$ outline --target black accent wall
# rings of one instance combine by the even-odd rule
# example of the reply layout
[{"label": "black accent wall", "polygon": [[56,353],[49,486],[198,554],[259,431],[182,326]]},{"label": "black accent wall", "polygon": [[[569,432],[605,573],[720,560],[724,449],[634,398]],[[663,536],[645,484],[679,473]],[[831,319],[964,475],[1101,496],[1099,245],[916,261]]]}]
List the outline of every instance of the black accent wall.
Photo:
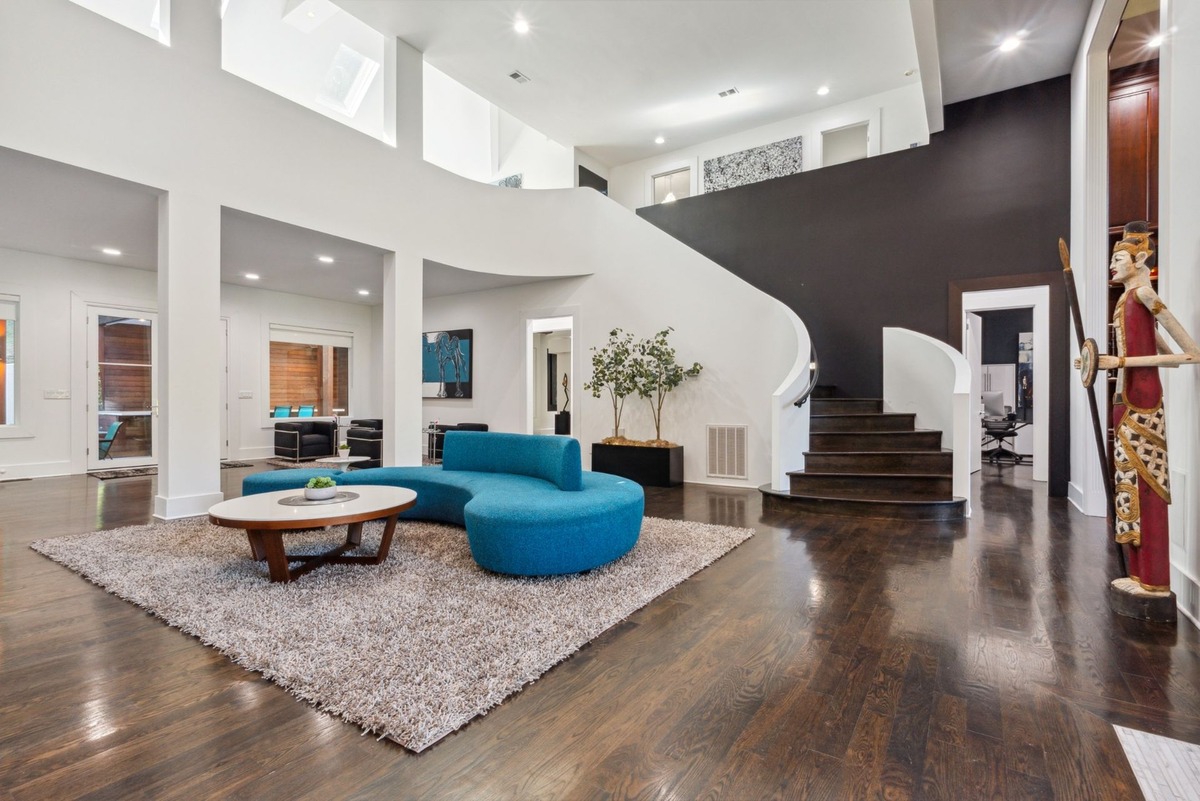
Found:
[{"label": "black accent wall", "polygon": [[[1070,81],[1065,76],[945,107],[945,131],[933,135],[929,145],[637,210],[640,216],[793,308],[809,328],[820,360],[822,383],[834,384],[838,395],[880,397],[882,389],[882,327],[900,326],[948,341],[949,282],[1058,271],[1057,238],[1069,235],[1070,191]],[[1051,495],[1065,492],[1066,448],[1055,449]],[[1051,424],[1066,433],[1066,403],[1061,414],[1052,413]]]},{"label": "black accent wall", "polygon": [[640,216],[793,308],[810,330],[821,362],[822,382],[836,385],[839,395],[878,397],[881,393],[881,328],[898,325],[948,341],[946,312],[949,280],[1058,270],[1057,239],[1069,233],[1070,175],[1070,84],[1066,76],[945,107],[945,131],[932,136],[929,145],[637,210]]}]

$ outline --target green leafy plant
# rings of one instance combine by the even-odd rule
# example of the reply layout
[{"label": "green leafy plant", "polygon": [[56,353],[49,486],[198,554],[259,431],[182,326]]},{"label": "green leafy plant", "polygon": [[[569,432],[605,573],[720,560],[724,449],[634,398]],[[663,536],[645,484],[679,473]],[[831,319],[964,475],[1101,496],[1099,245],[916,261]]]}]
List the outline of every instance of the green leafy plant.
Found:
[{"label": "green leafy plant", "polygon": [[306,488],[314,489],[318,489],[335,487],[336,483],[333,478],[321,476],[323,477],[315,477],[309,480],[306,485]]},{"label": "green leafy plant", "polygon": [[636,391],[633,369],[634,351],[635,344],[632,334],[626,333],[620,328],[615,328],[609,332],[608,342],[600,348],[592,347],[592,379],[583,385],[585,390],[589,390],[594,398],[601,398],[607,391],[613,406],[613,439],[618,436],[625,397]]},{"label": "green leafy plant", "polygon": [[655,444],[662,444],[661,427],[662,411],[667,395],[686,379],[698,376],[703,367],[696,361],[689,369],[677,363],[675,350],[667,340],[673,328],[669,327],[658,332],[652,337],[640,340],[636,344],[634,357],[631,361],[634,387],[639,397],[647,399],[651,406],[655,430]]},{"label": "green leafy plant", "polygon": [[339,451],[344,452],[348,451],[350,447],[348,442],[343,442],[338,445]]}]

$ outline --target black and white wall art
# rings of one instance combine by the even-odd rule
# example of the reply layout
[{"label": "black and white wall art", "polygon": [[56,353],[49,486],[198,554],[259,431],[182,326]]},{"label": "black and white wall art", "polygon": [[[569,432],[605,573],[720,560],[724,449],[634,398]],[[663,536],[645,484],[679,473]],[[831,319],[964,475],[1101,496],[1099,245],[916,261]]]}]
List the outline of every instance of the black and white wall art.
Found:
[{"label": "black and white wall art", "polygon": [[802,172],[803,137],[798,136],[765,145],[705,160],[703,169],[704,191],[708,193]]}]

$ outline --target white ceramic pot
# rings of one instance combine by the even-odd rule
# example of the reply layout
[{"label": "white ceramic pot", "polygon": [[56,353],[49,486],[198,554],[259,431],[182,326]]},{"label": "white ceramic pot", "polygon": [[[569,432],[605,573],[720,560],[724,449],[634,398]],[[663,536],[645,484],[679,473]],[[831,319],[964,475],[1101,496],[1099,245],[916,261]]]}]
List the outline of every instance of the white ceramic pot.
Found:
[{"label": "white ceramic pot", "polygon": [[331,487],[311,488],[305,488],[304,491],[305,498],[309,500],[327,500],[333,498],[338,491],[336,486]]}]

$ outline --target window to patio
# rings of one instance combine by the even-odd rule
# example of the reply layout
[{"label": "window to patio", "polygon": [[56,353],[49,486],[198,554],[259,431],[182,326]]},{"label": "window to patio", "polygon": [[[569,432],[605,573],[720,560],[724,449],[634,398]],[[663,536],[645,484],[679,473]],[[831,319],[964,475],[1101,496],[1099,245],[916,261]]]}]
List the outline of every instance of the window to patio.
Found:
[{"label": "window to patio", "polygon": [[269,417],[285,416],[282,411],[287,410],[287,416],[344,416],[350,414],[349,392],[351,375],[350,362],[353,345],[353,335],[343,332],[272,325],[270,329],[269,360],[269,405],[267,411]]}]

